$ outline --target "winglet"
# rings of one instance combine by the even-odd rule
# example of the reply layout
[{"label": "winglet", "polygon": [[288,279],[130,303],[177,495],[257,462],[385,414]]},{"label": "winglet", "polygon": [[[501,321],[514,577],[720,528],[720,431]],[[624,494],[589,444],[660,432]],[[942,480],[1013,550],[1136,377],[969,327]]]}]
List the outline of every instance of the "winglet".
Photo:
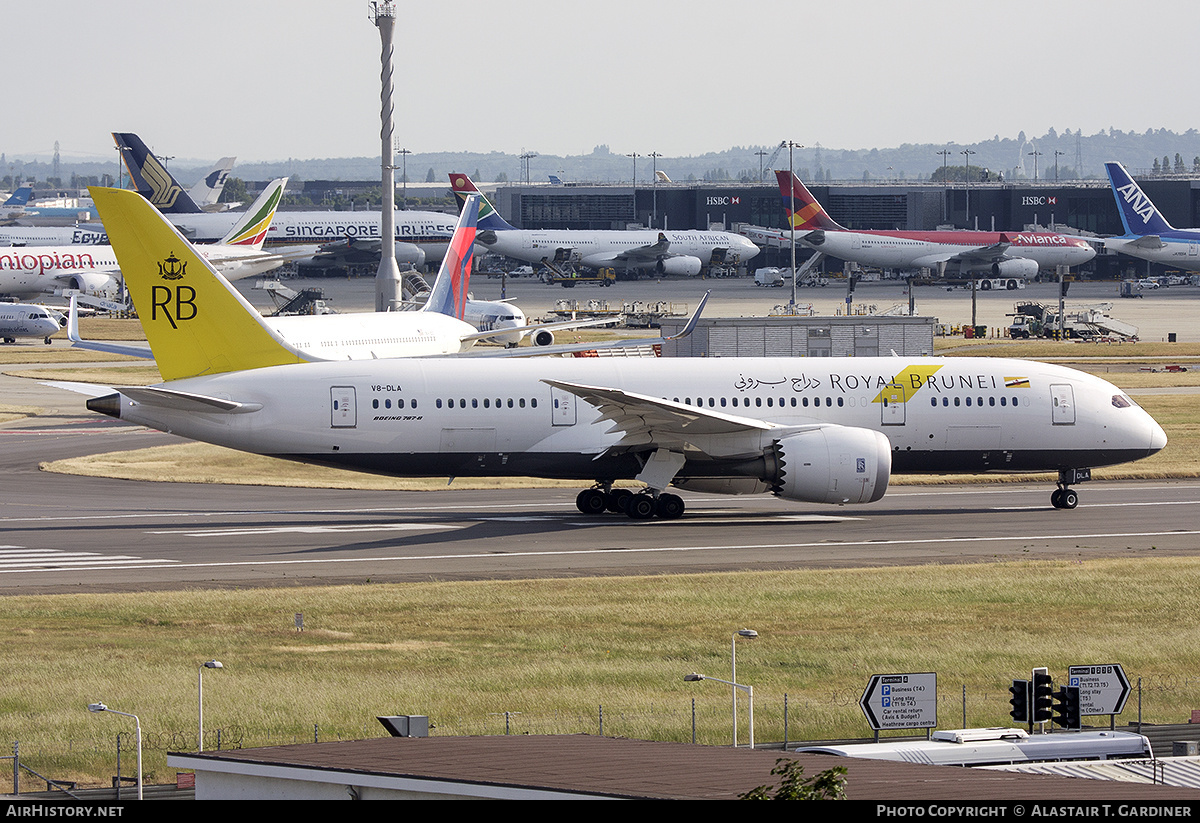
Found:
[{"label": "winglet", "polygon": [[459,220],[428,297],[421,310],[442,313],[462,320],[465,313],[473,253],[473,245],[476,237],[481,195],[473,194],[467,196]]},{"label": "winglet", "polygon": [[1160,235],[1174,230],[1170,224],[1119,162],[1105,163],[1106,169],[1126,233],[1132,235]]},{"label": "winglet", "polygon": [[250,207],[223,238],[218,241],[218,245],[234,245],[261,250],[269,229],[281,200],[288,178],[284,176],[269,183]]},{"label": "winglet", "polygon": [[693,333],[697,325],[702,312],[709,298],[711,291],[706,291],[695,311],[683,328],[677,334],[664,338],[664,340],[678,340],[686,337]]},{"label": "winglet", "polygon": [[286,342],[263,322],[262,317],[224,277],[217,273],[145,198],[133,191],[92,186],[89,190],[106,228],[128,290],[163,378],[168,381],[200,375],[237,371],[311,360]]},{"label": "winglet", "polygon": [[[833,220],[794,173],[787,171],[776,171],[777,178],[786,216],[796,230],[809,230],[844,231],[845,229]],[[794,201],[795,213],[791,210]]]},{"label": "winglet", "polygon": [[135,133],[112,133],[135,189],[163,213],[198,213],[202,210]]},{"label": "winglet", "polygon": [[516,228],[505,221],[467,175],[459,173],[451,173],[450,178],[452,191],[460,202],[460,208],[465,205],[467,197],[472,194],[478,195],[480,199],[478,227],[480,231],[510,231]]}]

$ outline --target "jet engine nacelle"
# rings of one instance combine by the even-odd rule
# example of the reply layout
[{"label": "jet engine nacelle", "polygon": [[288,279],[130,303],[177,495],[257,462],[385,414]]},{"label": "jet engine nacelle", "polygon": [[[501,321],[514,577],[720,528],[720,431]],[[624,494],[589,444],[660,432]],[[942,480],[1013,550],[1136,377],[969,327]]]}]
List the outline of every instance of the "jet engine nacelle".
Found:
[{"label": "jet engine nacelle", "polygon": [[879,432],[861,428],[838,426],[825,426],[785,437],[776,442],[776,479],[773,485],[774,494],[784,498],[825,504],[858,504],[874,502],[883,497],[890,479],[891,463],[891,446],[886,436]]},{"label": "jet engine nacelle", "polygon": [[1026,258],[1017,258],[997,262],[992,265],[992,272],[994,277],[1006,277],[1027,278],[1037,276],[1040,267],[1036,261]]},{"label": "jet engine nacelle", "polygon": [[553,334],[550,330],[542,329],[535,332],[531,335],[531,344],[536,347],[543,347],[553,345],[555,339]]},{"label": "jet engine nacelle", "polygon": [[87,272],[81,272],[70,275],[66,283],[65,288],[78,290],[90,294],[99,296],[116,294],[119,289],[119,282],[117,278],[107,274]]},{"label": "jet engine nacelle", "polygon": [[701,259],[690,256],[678,256],[676,257],[662,258],[657,261],[655,268],[659,274],[674,275],[694,276],[700,273],[702,266]]}]

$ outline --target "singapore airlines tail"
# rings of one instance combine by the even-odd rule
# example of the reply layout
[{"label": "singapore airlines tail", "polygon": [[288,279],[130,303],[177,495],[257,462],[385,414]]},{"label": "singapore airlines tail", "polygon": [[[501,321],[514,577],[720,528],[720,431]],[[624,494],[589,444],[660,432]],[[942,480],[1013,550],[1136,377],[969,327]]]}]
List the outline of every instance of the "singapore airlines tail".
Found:
[{"label": "singapore airlines tail", "polygon": [[1105,163],[1106,169],[1126,233],[1132,235],[1161,235],[1175,230],[1119,162]]},{"label": "singapore airlines tail", "polygon": [[257,250],[261,250],[282,197],[288,178],[284,177],[273,181],[268,185],[245,213],[222,239],[218,240],[218,245],[238,246]]},{"label": "singapore airlines tail", "polygon": [[265,324],[259,314],[232,285],[195,251],[189,242],[139,193],[127,190],[95,187],[88,189],[107,230],[121,270],[163,379],[168,381],[309,360]]},{"label": "singapore airlines tail", "polygon": [[135,189],[163,213],[198,213],[203,211],[135,133],[112,133]]},{"label": "singapore airlines tail", "polygon": [[[777,178],[785,212],[789,221],[796,230],[811,231],[815,230],[836,231],[846,230],[832,219],[799,179],[791,171],[776,171]],[[793,213],[793,201],[795,206]]]},{"label": "singapore airlines tail", "polygon": [[422,310],[444,314],[463,320],[468,299],[468,289],[473,256],[473,246],[475,239],[482,195],[466,195],[458,223],[428,298]]},{"label": "singapore airlines tail", "polygon": [[481,192],[477,188],[467,175],[458,173],[450,173],[450,179],[453,192],[464,207],[468,196],[473,194],[478,195],[480,199],[478,225],[479,231],[506,231],[515,230],[515,227],[505,221]]}]

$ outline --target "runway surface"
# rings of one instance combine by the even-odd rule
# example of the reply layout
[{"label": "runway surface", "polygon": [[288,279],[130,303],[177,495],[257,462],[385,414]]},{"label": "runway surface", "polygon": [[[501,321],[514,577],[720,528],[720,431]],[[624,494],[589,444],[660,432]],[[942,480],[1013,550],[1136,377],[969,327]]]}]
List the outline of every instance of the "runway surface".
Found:
[{"label": "runway surface", "polygon": [[1090,483],[1079,487],[1082,504],[1074,511],[1054,510],[1048,502],[1052,484],[896,487],[880,502],[866,507],[820,507],[761,497],[732,498],[683,493],[689,510],[682,520],[639,522],[615,515],[588,517],[575,511],[573,490],[375,492],[141,482],[67,476],[38,471],[39,460],[172,442],[168,436],[92,417],[73,417],[70,409],[0,430],[0,465],[6,490],[0,503],[0,594],[378,582],[673,573],[755,569],[824,568],[1016,560],[1154,556],[1193,552],[1200,543],[1200,481]]}]

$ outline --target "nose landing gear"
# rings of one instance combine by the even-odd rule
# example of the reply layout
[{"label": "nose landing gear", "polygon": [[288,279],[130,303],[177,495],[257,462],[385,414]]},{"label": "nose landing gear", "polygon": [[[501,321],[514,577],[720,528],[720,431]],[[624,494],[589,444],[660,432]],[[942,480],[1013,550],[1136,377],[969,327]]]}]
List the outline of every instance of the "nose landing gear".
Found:
[{"label": "nose landing gear", "polygon": [[1065,469],[1059,471],[1059,477],[1056,490],[1051,494],[1051,503],[1053,507],[1061,509],[1074,509],[1078,505],[1079,499],[1078,493],[1068,486],[1091,480],[1090,469]]}]

